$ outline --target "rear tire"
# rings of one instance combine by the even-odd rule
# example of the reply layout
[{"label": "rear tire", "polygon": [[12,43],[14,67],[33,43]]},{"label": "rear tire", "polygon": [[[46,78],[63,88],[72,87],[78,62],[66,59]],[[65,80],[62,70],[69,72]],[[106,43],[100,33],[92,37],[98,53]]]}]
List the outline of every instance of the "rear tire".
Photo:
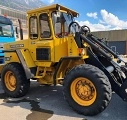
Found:
[{"label": "rear tire", "polygon": [[11,63],[6,65],[5,65],[1,73],[1,81],[3,89],[7,95],[7,96],[16,98],[24,96],[28,91],[30,87],[30,80],[27,79],[23,68],[22,68],[21,64],[17,63]]},{"label": "rear tire", "polygon": [[63,90],[65,98],[71,107],[79,113],[82,114],[89,116],[97,115],[98,114],[102,112],[108,105],[111,99],[112,93],[111,86],[109,81],[107,77],[101,70],[94,66],[86,64],[82,64],[84,65],[79,65],[73,68],[66,76],[64,80],[64,90]]}]

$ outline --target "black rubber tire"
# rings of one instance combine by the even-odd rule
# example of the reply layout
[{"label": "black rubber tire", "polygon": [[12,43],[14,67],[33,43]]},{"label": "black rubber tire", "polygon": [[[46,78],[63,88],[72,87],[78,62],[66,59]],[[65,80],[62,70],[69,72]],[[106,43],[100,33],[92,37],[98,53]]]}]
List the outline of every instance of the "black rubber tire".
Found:
[{"label": "black rubber tire", "polygon": [[[11,63],[6,65],[5,65],[1,73],[1,83],[4,91],[7,95],[7,96],[15,98],[21,97],[25,95],[28,91],[30,87],[30,80],[27,79],[24,71],[21,64],[17,63]],[[6,72],[7,72],[9,71],[13,72],[16,79],[16,89],[14,91],[10,91],[6,86],[5,84],[5,80],[4,80]]]},{"label": "black rubber tire", "polygon": [[[69,72],[66,76],[64,80],[64,84],[63,93],[66,100],[73,109],[79,113],[87,116],[91,116],[96,115],[102,112],[108,105],[111,99],[112,95],[111,85],[107,77],[101,70],[94,66],[86,64],[82,64],[84,65],[79,65],[73,68]],[[97,96],[93,104],[92,104],[88,106],[82,106],[75,102],[71,95],[71,89],[70,87],[73,81],[79,77],[83,77],[88,79],[92,82],[95,87],[97,92]]]}]

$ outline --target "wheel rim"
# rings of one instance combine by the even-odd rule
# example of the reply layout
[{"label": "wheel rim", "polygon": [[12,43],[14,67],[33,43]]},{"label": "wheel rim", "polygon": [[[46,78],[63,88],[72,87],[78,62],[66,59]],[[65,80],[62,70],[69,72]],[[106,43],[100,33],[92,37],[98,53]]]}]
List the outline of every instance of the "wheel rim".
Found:
[{"label": "wheel rim", "polygon": [[9,72],[6,72],[4,80],[5,80],[5,84],[8,90],[13,91],[16,89],[16,79],[14,75],[11,71],[7,71]]},{"label": "wheel rim", "polygon": [[76,102],[80,105],[84,106],[88,106],[92,104],[93,104],[96,99],[97,94],[96,89],[94,85],[90,80],[86,78],[80,77],[81,78],[77,78],[72,82],[71,87],[71,95],[72,97],[75,101]]}]

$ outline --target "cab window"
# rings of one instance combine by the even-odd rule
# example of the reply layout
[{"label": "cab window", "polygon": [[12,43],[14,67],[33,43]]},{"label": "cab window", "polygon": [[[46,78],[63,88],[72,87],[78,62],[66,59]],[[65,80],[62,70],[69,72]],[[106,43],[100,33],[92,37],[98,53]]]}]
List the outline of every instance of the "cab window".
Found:
[{"label": "cab window", "polygon": [[37,39],[38,37],[37,23],[37,17],[36,16],[32,16],[31,18],[30,16],[30,38],[33,39]]},{"label": "cab window", "polygon": [[42,15],[41,13],[39,17],[40,25],[40,29],[41,33],[40,31],[41,35],[41,38],[50,38],[51,36],[51,32],[50,28],[49,19],[47,13],[42,13]]},{"label": "cab window", "polygon": [[58,17],[55,11],[52,13],[52,17],[54,28],[54,32],[56,37],[61,38],[67,36],[68,36],[68,29],[69,25],[73,20],[71,15],[67,13],[61,12],[60,12]]}]

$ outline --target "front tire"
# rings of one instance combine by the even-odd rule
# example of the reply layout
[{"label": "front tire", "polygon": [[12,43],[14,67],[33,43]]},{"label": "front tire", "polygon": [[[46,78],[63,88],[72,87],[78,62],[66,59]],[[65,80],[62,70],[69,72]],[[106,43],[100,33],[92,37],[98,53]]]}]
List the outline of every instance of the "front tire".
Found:
[{"label": "front tire", "polygon": [[64,80],[64,90],[63,90],[65,98],[71,107],[79,113],[82,114],[90,116],[96,115],[104,110],[108,105],[111,99],[112,93],[111,86],[109,81],[107,77],[101,70],[94,66],[86,64],[82,64],[84,65],[79,65],[73,68],[66,76]]},{"label": "front tire", "polygon": [[28,91],[30,87],[30,80],[27,79],[23,68],[22,68],[21,64],[17,63],[11,63],[6,65],[5,65],[1,73],[1,81],[3,89],[7,95],[7,96],[16,98],[24,96]]}]

